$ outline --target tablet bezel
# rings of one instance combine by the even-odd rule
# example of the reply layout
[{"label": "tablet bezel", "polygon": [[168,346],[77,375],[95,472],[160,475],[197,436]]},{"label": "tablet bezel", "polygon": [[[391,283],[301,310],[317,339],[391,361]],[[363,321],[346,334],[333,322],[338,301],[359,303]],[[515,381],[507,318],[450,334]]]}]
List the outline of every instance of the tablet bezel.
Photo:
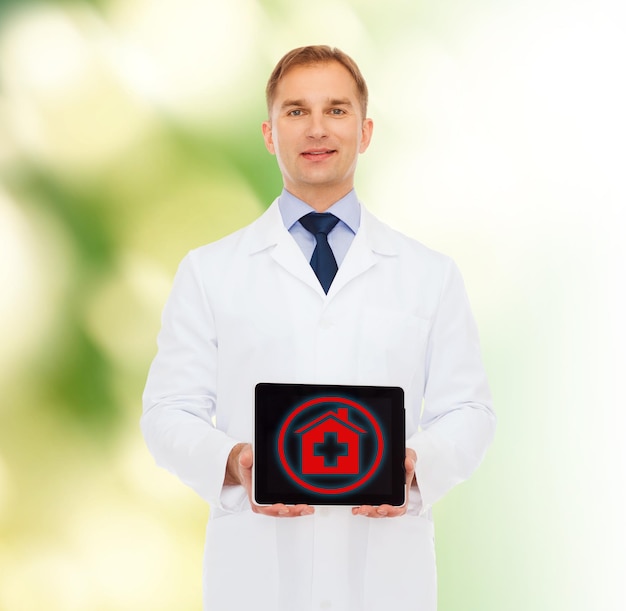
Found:
[{"label": "tablet bezel", "polygon": [[[253,499],[256,504],[264,506],[280,503],[291,505],[298,504],[347,506],[376,505],[387,504],[398,507],[404,504],[406,491],[404,461],[406,451],[404,393],[402,388],[386,386],[299,384],[258,383],[255,390],[254,425]],[[374,484],[368,483],[360,484],[354,489],[339,493],[331,492],[323,493],[310,491],[301,484],[291,480],[279,466],[278,449],[278,421],[289,419],[296,406],[304,406],[326,397],[335,397],[349,405],[363,405],[379,419],[386,420],[384,450],[380,465],[381,472],[376,471],[376,476],[386,486],[386,491],[376,490]],[[270,408],[270,430],[261,415],[267,416]],[[274,452],[259,452],[262,447],[275,448]]]}]

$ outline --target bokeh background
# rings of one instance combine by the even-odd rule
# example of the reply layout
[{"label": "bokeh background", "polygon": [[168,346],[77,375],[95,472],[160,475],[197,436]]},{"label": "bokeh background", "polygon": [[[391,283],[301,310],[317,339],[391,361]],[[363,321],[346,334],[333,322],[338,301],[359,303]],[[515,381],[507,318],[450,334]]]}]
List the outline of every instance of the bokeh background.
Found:
[{"label": "bokeh background", "polygon": [[454,490],[436,509],[441,611],[622,611],[626,606],[625,450],[626,286],[625,208],[626,6],[621,0],[332,0],[112,0],[37,2],[0,2],[0,611],[199,611],[202,543],[208,507],[174,478],[154,466],[139,433],[140,398],[173,273],[183,254],[256,218],[280,191],[280,176],[261,139],[264,82],[277,59],[293,46],[322,43],[337,45],[357,59],[369,83],[375,130],[372,146],[361,159],[356,186],[361,199],[382,218],[434,248],[454,256],[463,271],[478,322],[499,418],[498,436],[476,477]]}]

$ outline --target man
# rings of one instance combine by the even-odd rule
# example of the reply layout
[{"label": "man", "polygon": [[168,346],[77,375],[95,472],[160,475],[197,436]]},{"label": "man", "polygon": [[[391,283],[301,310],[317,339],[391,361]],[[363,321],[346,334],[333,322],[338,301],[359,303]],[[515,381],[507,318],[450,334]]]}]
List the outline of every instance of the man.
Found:
[{"label": "man", "polygon": [[[204,565],[205,608],[217,611],[309,611],[316,608],[355,611],[395,608],[435,611],[436,583],[431,506],[478,466],[493,436],[495,422],[474,324],[460,274],[452,261],[380,223],[360,204],[352,187],[358,155],[368,149],[374,124],[367,116],[367,87],[355,62],[338,50],[320,46],[295,49],[280,60],[267,85],[268,120],[262,124],[266,149],[276,156],[284,183],[283,193],[255,223],[221,240],[190,252],[180,265],[164,314],[157,355],[151,368],[144,396],[142,426],[148,446],[159,464],[170,470],[211,504]],[[255,385],[260,382],[277,382],[401,386],[405,393],[407,447],[405,463],[409,497],[404,506],[312,507],[307,505],[258,507],[251,500],[252,418]],[[331,213],[330,226],[321,233],[311,225],[309,213]],[[319,270],[320,257],[331,269]]]}]

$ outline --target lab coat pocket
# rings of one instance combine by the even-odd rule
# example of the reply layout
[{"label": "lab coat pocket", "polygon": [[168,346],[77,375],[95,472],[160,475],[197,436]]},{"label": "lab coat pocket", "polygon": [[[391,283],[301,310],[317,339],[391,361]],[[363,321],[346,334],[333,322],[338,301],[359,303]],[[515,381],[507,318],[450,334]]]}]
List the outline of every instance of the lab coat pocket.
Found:
[{"label": "lab coat pocket", "polygon": [[362,333],[360,338],[359,365],[360,377],[368,384],[400,386],[407,389],[416,382],[416,376],[423,380],[426,353],[430,321],[411,312],[375,307],[365,307],[362,312]]}]

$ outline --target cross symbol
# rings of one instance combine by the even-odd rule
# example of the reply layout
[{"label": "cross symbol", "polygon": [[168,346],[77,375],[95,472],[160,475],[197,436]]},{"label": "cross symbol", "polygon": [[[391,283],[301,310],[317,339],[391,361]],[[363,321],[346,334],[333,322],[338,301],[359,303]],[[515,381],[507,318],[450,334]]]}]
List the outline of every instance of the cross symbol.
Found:
[{"label": "cross symbol", "polygon": [[324,456],[324,467],[332,467],[337,466],[338,458],[340,456],[348,456],[348,443],[337,443],[337,432],[324,432],[324,443],[314,443],[314,456]]}]

